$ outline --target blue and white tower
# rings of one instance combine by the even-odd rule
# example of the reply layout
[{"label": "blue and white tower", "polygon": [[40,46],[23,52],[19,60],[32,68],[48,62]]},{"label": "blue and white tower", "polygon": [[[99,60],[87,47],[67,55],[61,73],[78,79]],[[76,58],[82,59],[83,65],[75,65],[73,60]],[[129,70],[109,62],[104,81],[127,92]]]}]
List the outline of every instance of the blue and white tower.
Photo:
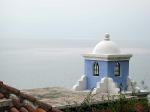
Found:
[{"label": "blue and white tower", "polygon": [[100,82],[106,78],[108,78],[112,80],[119,89],[120,87],[124,90],[127,90],[127,81],[129,74],[129,61],[132,56],[131,54],[125,54],[121,52],[121,51],[116,44],[112,41],[111,40],[109,34],[105,34],[105,38],[97,44],[91,53],[84,54],[83,56],[85,60],[84,74],[78,82],[73,88],[74,90],[78,90],[87,89],[89,90],[97,87]]}]

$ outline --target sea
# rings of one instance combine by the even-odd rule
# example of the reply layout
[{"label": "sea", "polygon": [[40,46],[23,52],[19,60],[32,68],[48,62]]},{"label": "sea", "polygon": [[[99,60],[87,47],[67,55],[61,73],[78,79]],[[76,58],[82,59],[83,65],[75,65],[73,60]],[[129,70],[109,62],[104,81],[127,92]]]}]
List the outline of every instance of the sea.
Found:
[{"label": "sea", "polygon": [[[83,74],[84,76],[84,59],[81,55],[85,53],[90,53],[94,47],[102,38],[96,39],[82,39],[76,38],[72,39],[70,38],[66,39],[62,39],[56,38],[58,39],[46,38],[0,38],[0,80],[7,84],[20,89],[44,88],[45,87],[59,86],[69,88],[71,89],[72,87]],[[129,75],[132,79],[136,81],[139,86],[143,80],[146,87],[150,88],[150,48],[149,41],[145,40],[114,40],[118,45],[120,47],[121,51],[125,53],[129,53],[134,54],[130,61],[130,71]]]}]

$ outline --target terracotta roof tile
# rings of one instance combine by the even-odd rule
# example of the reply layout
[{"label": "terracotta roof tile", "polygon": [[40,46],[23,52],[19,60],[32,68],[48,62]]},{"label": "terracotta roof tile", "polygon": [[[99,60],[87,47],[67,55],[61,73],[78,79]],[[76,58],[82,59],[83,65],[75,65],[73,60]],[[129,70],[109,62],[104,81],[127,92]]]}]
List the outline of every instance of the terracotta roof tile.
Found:
[{"label": "terracotta roof tile", "polygon": [[3,84],[2,87],[4,89],[9,93],[14,93],[12,94],[19,95],[20,94],[20,90],[17,89],[7,85]]},{"label": "terracotta roof tile", "polygon": [[[30,95],[24,93],[17,89],[10,86],[6,85],[1,81],[0,82],[0,99],[9,99],[7,98],[11,99],[12,103],[11,104],[7,110],[9,110],[9,112],[62,112],[62,111],[52,107],[52,106],[36,99],[36,98]],[[25,101],[28,101],[32,103],[33,104],[23,102]]]},{"label": "terracotta roof tile", "polygon": [[24,99],[26,99],[32,102],[35,102],[36,100],[36,98],[30,95],[24,93],[20,93],[20,96]]},{"label": "terracotta roof tile", "polygon": [[12,99],[12,102],[13,106],[14,106],[19,109],[21,106],[22,108],[23,103],[22,105],[19,99]]},{"label": "terracotta roof tile", "polygon": [[29,112],[25,107],[21,107],[19,111],[22,112]]},{"label": "terracotta roof tile", "polygon": [[3,99],[5,97],[1,92],[0,95],[0,99]]},{"label": "terracotta roof tile", "polygon": [[61,111],[56,108],[51,108],[53,109],[49,112],[63,112]]},{"label": "terracotta roof tile", "polygon": [[52,106],[50,106],[50,105],[45,103],[41,101],[36,101],[36,103],[39,107],[44,109],[44,110],[48,111],[52,110]]},{"label": "terracotta roof tile", "polygon": [[0,87],[4,84],[2,83],[4,82],[0,81]]},{"label": "terracotta roof tile", "polygon": [[24,106],[29,112],[35,112],[35,111],[34,107],[28,104]]},{"label": "terracotta roof tile", "polygon": [[35,112],[48,112],[46,111],[45,110],[41,108],[37,108]]},{"label": "terracotta roof tile", "polygon": [[17,108],[13,107],[11,108],[10,108],[9,112],[19,112],[19,110]]}]

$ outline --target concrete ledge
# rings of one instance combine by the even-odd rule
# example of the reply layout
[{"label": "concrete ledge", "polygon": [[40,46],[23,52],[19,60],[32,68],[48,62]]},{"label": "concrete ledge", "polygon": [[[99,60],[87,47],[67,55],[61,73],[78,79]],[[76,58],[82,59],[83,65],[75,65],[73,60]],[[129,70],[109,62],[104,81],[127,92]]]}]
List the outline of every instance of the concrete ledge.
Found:
[{"label": "concrete ledge", "polygon": [[[90,94],[90,91],[72,91],[72,90],[61,87],[48,87],[46,88],[40,88],[36,89],[24,90],[24,92],[25,92],[36,97],[38,99],[45,103],[52,105],[57,108],[61,109],[65,108],[70,105],[74,107],[75,106],[77,106],[83,103],[85,99],[89,98],[89,96],[92,101],[95,101],[99,103],[103,103],[107,102],[108,98],[109,97],[109,100],[117,100],[119,98],[119,94],[117,95],[112,95],[112,97],[107,96],[109,95],[107,94],[101,94],[103,93],[92,95],[94,94]],[[127,98],[142,96],[143,98],[143,95],[146,96],[150,93],[149,92],[141,93],[136,93],[135,96],[130,92],[131,93],[123,93],[121,94],[126,95]]]}]

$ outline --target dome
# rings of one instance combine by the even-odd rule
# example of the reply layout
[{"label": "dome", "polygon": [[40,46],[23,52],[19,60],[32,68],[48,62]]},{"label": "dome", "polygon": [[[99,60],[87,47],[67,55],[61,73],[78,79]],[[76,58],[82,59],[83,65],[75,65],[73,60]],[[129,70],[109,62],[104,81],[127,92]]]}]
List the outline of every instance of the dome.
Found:
[{"label": "dome", "polygon": [[116,44],[112,41],[110,40],[108,32],[107,34],[106,32],[104,40],[100,41],[95,47],[96,48],[94,48],[92,53],[95,54],[107,54],[111,55],[116,54],[120,54],[120,50]]}]

